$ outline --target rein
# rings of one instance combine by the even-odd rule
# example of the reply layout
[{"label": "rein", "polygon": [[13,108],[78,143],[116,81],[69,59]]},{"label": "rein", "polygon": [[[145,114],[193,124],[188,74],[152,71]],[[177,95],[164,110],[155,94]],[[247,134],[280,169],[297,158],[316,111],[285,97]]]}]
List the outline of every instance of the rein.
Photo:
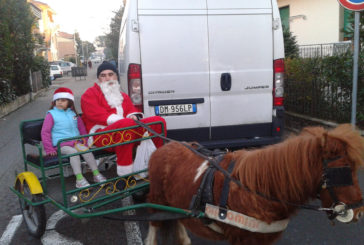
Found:
[{"label": "rein", "polygon": [[[252,191],[245,185],[244,185],[238,180],[232,177],[229,173],[218,164],[222,159],[221,154],[216,157],[212,154],[206,155],[201,152],[201,149],[207,149],[197,143],[191,143],[198,148],[196,149],[184,142],[175,140],[162,135],[156,132],[148,126],[140,121],[134,119],[134,122],[148,131],[164,140],[181,144],[202,158],[206,160],[215,168],[221,172],[230,181],[232,181],[252,194],[262,197],[267,200],[281,203],[303,209],[331,212],[328,219],[332,220],[338,216],[343,216],[347,215],[347,212],[358,207],[364,206],[363,199],[356,203],[352,204],[346,204],[339,201],[332,187],[346,186],[353,185],[350,167],[342,167],[332,168],[328,167],[328,164],[341,158],[341,156],[331,159],[323,159],[323,174],[319,192],[323,189],[327,188],[334,204],[328,209],[318,205],[304,204],[299,204],[281,200],[266,195],[258,191]],[[340,205],[340,209],[334,208]]]},{"label": "rein", "polygon": [[[206,160],[213,166],[221,172],[223,173],[226,178],[228,178],[235,183],[240,187],[244,187],[243,186],[240,181],[235,179],[231,177],[229,173],[219,165],[219,161],[213,156],[215,154],[211,154],[211,156],[208,156],[200,152],[194,148],[189,145],[185,142],[178,141],[164,136],[156,132],[148,126],[140,121],[136,120],[134,120],[135,123],[144,128],[153,134],[167,141],[171,142],[175,142],[181,144],[193,152],[197,155]],[[197,146],[197,149],[201,149],[205,148],[201,145],[197,143],[193,143],[191,144]]]}]

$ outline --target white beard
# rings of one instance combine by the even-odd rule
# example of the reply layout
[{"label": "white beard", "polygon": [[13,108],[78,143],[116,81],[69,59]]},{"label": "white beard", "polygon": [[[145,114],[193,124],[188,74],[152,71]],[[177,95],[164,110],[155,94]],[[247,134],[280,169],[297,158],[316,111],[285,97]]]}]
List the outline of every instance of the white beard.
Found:
[{"label": "white beard", "polygon": [[108,104],[109,104],[111,108],[114,108],[121,107],[123,100],[123,98],[120,91],[120,86],[117,80],[112,80],[108,81],[102,82],[97,82],[100,87]]}]

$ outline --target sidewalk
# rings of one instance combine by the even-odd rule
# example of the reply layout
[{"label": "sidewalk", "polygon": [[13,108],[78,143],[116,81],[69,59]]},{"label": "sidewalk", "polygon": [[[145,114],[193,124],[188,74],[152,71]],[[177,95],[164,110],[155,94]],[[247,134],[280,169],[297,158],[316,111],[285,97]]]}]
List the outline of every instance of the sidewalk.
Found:
[{"label": "sidewalk", "polygon": [[[71,76],[65,76],[52,81],[52,85],[50,87],[42,89],[36,93],[30,93],[19,97],[11,103],[3,105],[0,105],[0,119],[7,117],[10,114],[30,103],[36,100],[40,97],[47,97],[52,95],[55,89],[62,86],[67,87],[73,90],[75,97],[76,110],[80,111],[80,107],[79,105],[81,96],[88,87],[91,87],[96,80],[96,69],[94,65],[92,69],[87,68],[87,75],[86,79],[75,78]],[[51,102],[51,96],[50,99]]]}]

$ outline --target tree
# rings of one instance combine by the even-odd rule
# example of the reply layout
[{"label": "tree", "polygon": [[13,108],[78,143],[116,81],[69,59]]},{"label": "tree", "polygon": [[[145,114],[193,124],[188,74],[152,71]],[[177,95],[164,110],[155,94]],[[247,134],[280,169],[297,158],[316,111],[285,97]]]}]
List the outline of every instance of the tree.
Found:
[{"label": "tree", "polygon": [[[341,31],[343,32],[347,39],[352,40],[354,39],[354,30],[355,24],[354,11],[345,10],[346,12],[344,13],[348,14],[348,23]],[[364,39],[364,16],[363,12],[361,12],[360,17],[360,34],[359,32],[360,40],[359,39],[360,44],[359,47],[363,47]]]},{"label": "tree", "polygon": [[33,60],[34,40],[32,33],[32,28],[35,22],[35,18],[31,12],[29,6],[25,0],[0,0],[0,48],[1,46],[0,78],[10,81],[11,87],[14,88],[16,94],[21,95],[30,92],[29,73]]},{"label": "tree", "polygon": [[78,57],[83,56],[82,49],[82,40],[81,40],[78,32],[76,31],[74,35],[75,35],[75,39],[77,46],[77,51],[76,49],[77,55]]},{"label": "tree", "polygon": [[106,37],[107,36],[104,35],[100,36],[96,37],[96,38],[95,42],[97,47],[105,47],[106,45]]},{"label": "tree", "polygon": [[121,25],[122,15],[123,17],[124,8],[122,5],[119,10],[116,12],[114,17],[111,22],[110,27],[110,31],[107,35],[106,33],[106,38],[105,42],[106,46],[111,52],[111,57],[108,57],[115,60],[117,60],[118,56],[119,36],[120,29]]},{"label": "tree", "polygon": [[14,43],[11,36],[11,31],[9,27],[8,22],[10,21],[10,17],[7,13],[7,6],[9,1],[5,0],[0,0],[0,82],[5,81],[9,84],[13,79],[13,70],[14,56],[13,58]]},{"label": "tree", "polygon": [[293,33],[288,30],[290,29],[284,28],[283,31],[284,43],[285,57],[288,58],[295,58],[299,56],[299,49],[297,44],[296,37],[291,34]]},{"label": "tree", "polygon": [[94,45],[91,42],[87,41],[83,41],[84,51],[85,57],[88,58],[90,57],[90,54],[96,50]]},{"label": "tree", "polygon": [[85,56],[84,59],[87,59],[90,55],[90,54],[96,50],[94,45],[90,42],[89,41],[85,41],[81,40],[81,39],[78,32],[75,32],[75,39],[77,46],[77,54],[80,58],[80,56]]}]

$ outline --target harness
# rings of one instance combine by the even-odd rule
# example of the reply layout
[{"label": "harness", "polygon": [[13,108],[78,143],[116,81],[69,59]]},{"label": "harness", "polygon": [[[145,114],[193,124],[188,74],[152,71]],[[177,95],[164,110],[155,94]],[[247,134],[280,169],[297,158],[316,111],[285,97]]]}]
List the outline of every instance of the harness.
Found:
[{"label": "harness", "polygon": [[[205,212],[205,207],[207,203],[212,204],[214,203],[213,191],[214,179],[214,175],[217,169],[214,165],[210,165],[207,170],[206,170],[196,194],[192,197],[189,208],[192,212],[198,214],[200,211]],[[231,178],[232,177],[224,179],[223,187],[220,195],[219,212],[219,217],[223,219],[226,218],[226,212],[227,208],[226,207],[228,196]],[[216,161],[219,165],[225,156],[225,152],[219,152],[219,155],[215,156]],[[230,174],[234,168],[235,164],[235,161],[230,161],[227,172]],[[203,223],[211,223],[211,221],[205,219]]]},{"label": "harness", "polygon": [[[328,167],[328,164],[342,158],[341,156],[331,159],[323,159],[323,174],[318,193],[323,189],[327,189],[333,201],[333,205],[329,208],[325,208],[317,205],[309,205],[293,203],[268,196],[258,191],[253,191],[230,175],[234,167],[235,163],[234,161],[230,162],[228,170],[223,169],[220,164],[226,153],[222,151],[210,151],[197,143],[193,143],[192,147],[187,143],[174,140],[166,137],[158,133],[143,123],[137,120],[134,120],[135,123],[161,138],[167,141],[180,143],[192,151],[196,154],[209,162],[209,166],[204,175],[196,194],[192,198],[190,205],[190,209],[192,212],[197,214],[198,211],[205,211],[206,204],[210,203],[214,203],[213,196],[214,175],[217,169],[225,176],[223,187],[220,195],[219,212],[219,218],[224,219],[227,210],[226,205],[229,191],[230,181],[232,181],[242,188],[251,193],[262,197],[268,200],[285,204],[299,208],[320,211],[325,211],[330,213],[329,218],[331,220],[336,218],[342,222],[350,222],[353,217],[353,209],[364,206],[363,199],[353,204],[345,204],[338,199],[333,188],[336,187],[353,185],[352,175],[352,171],[349,166],[339,167]],[[204,222],[208,224],[212,222],[210,220],[205,218]]]}]

